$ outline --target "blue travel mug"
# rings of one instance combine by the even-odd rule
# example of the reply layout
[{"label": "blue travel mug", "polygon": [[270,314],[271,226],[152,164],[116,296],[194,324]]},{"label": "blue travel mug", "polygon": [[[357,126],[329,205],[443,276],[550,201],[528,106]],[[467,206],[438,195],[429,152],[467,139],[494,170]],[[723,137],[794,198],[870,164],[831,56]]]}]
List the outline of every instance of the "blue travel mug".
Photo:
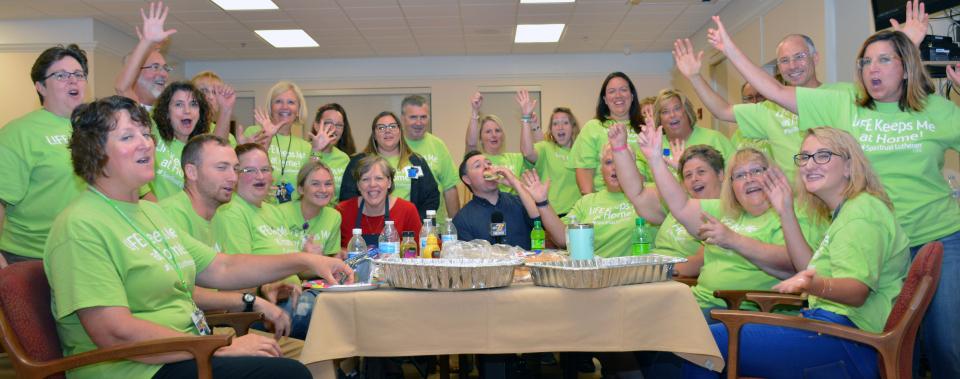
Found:
[{"label": "blue travel mug", "polygon": [[593,225],[589,223],[581,223],[579,224],[569,224],[567,228],[567,247],[572,260],[589,260],[594,258],[594,232]]}]

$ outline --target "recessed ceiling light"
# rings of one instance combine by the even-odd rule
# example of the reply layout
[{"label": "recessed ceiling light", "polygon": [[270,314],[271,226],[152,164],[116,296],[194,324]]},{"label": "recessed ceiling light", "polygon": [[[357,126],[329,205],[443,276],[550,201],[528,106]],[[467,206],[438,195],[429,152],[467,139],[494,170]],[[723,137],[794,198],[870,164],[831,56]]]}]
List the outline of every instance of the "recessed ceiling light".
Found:
[{"label": "recessed ceiling light", "polygon": [[237,10],[271,10],[278,9],[278,6],[270,0],[211,0],[223,9],[228,11]]},{"label": "recessed ceiling light", "polygon": [[559,3],[572,3],[576,1],[574,0],[521,0],[520,3],[523,4],[538,4]]},{"label": "recessed ceiling light", "polygon": [[262,38],[275,47],[280,48],[313,47],[317,47],[318,45],[316,41],[309,36],[306,32],[301,29],[291,29],[289,30],[256,30],[255,32]]},{"label": "recessed ceiling light", "polygon": [[516,29],[515,43],[554,43],[559,41],[565,26],[565,24],[519,24]]}]

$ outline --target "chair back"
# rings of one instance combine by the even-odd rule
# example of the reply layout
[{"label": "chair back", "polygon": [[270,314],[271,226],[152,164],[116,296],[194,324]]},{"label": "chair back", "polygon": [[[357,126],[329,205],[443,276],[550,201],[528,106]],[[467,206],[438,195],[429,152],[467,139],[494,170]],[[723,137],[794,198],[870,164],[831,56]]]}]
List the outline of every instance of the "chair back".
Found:
[{"label": "chair back", "polygon": [[[4,348],[10,354],[15,368],[19,372],[18,366],[35,362],[45,362],[62,358],[62,353],[54,319],[51,310],[50,288],[41,261],[30,261],[12,264],[0,271],[0,328]],[[52,377],[64,377],[60,375]]]},{"label": "chair back", "polygon": [[[896,343],[901,346],[898,357],[893,358],[903,362],[912,362],[916,334],[926,311],[936,290],[940,276],[943,251],[942,242],[934,241],[923,246],[916,255],[911,265],[901,291],[888,317],[884,332],[891,332],[900,336],[900,340]],[[912,364],[901,364],[901,374],[909,378]]]}]

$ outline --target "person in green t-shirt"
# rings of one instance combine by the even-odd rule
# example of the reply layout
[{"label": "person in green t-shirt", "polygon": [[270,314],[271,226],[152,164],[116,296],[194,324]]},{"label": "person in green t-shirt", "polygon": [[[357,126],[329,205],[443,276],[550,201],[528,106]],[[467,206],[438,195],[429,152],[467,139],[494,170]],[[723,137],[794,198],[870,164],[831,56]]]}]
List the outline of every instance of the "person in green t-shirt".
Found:
[{"label": "person in green t-shirt", "polygon": [[209,133],[226,138],[235,146],[237,142],[235,134],[238,132],[231,130],[233,112],[236,101],[236,94],[234,89],[229,85],[225,84],[220,76],[212,71],[201,71],[193,76],[191,82],[204,96],[210,109],[210,113],[209,118],[211,122],[209,129]]},{"label": "person in green t-shirt", "polygon": [[576,182],[575,171],[566,167],[570,157],[570,150],[580,131],[578,123],[571,110],[565,107],[559,107],[554,110],[549,119],[547,130],[544,134],[544,141],[534,143],[534,133],[540,133],[540,127],[533,122],[536,101],[531,99],[526,90],[520,90],[517,95],[517,100],[523,115],[521,129],[521,149],[527,164],[532,165],[543,182],[549,178],[552,184],[549,188],[549,199],[555,211],[564,216],[580,196]]},{"label": "person in green t-shirt", "polygon": [[[282,204],[279,208],[284,224],[288,226],[290,238],[294,240],[298,250],[302,250],[306,247],[314,248],[310,253],[334,255],[341,259],[345,258],[345,252],[341,251],[340,231],[341,217],[335,208],[334,197],[334,181],[331,169],[322,163],[314,161],[303,166],[298,174],[297,181],[297,188],[300,195],[298,199],[289,203]],[[312,241],[312,246],[305,246],[307,240]]]},{"label": "person in green t-shirt", "polygon": [[350,160],[349,156],[355,152],[355,148],[350,125],[345,109],[339,103],[330,103],[321,106],[317,109],[315,119],[312,126],[312,139],[322,139],[314,143],[315,148],[312,153],[312,160],[321,162],[331,170],[333,176],[335,188],[333,200],[335,204],[340,197],[341,184]]},{"label": "person in green t-shirt", "polygon": [[[791,186],[787,178],[777,170],[770,171],[764,180],[765,190],[773,207],[781,217],[788,252],[798,273],[773,287],[782,292],[808,294],[809,308],[801,312],[802,318],[838,324],[872,333],[881,333],[907,274],[909,259],[909,243],[906,235],[895,220],[892,204],[856,140],[848,132],[826,127],[807,129],[800,151],[794,159],[799,168],[800,190],[797,199],[810,213],[831,221],[825,236],[815,251],[807,245],[795,214]],[[792,356],[787,368],[790,372],[808,372],[813,369],[827,367],[848,367],[860,377],[871,378],[878,376],[877,352],[870,347],[810,331],[765,325],[745,325],[741,333],[740,350],[745,353],[740,362],[742,375],[770,377],[785,371],[783,364],[772,357]],[[728,332],[725,326],[714,324],[711,328],[718,345],[728,340]]]},{"label": "person in green t-shirt", "polygon": [[421,220],[426,218],[426,211],[438,209],[440,202],[440,194],[435,177],[427,161],[421,156],[413,152],[407,144],[400,127],[399,117],[389,111],[383,111],[378,114],[371,125],[371,134],[364,150],[351,158],[341,185],[341,202],[359,196],[361,192],[354,172],[364,158],[375,155],[384,158],[394,170],[391,195],[411,202],[416,208]]},{"label": "person in green t-shirt", "polygon": [[[638,137],[641,151],[647,159],[661,196],[673,215],[690,233],[699,237],[705,244],[704,260],[697,285],[691,288],[709,322],[709,309],[724,306],[723,301],[713,297],[713,291],[721,289],[768,289],[779,281],[796,273],[784,245],[779,219],[773,210],[763,190],[762,179],[771,164],[765,155],[751,148],[738,151],[727,163],[727,171],[719,200],[705,199],[690,199],[669,170],[662,156],[662,131],[651,127]],[[638,172],[631,170],[633,153],[623,149],[615,151],[614,155],[622,185],[627,189],[643,183]],[[809,244],[819,243],[823,228],[815,221],[804,218],[802,224]],[[626,146],[625,132],[620,127],[613,127],[610,134],[611,143]]]},{"label": "person in green t-shirt", "polygon": [[[659,92],[654,107],[654,113],[652,117],[656,126],[663,127],[664,138],[663,145],[673,147],[674,151],[679,146],[702,144],[712,146],[722,154],[725,160],[729,160],[735,150],[728,138],[718,131],[697,126],[695,123],[697,119],[691,101],[676,89],[664,89]],[[674,164],[670,164],[673,170],[677,169]],[[677,161],[672,158],[668,163]],[[670,152],[669,156],[676,156]]]},{"label": "person in green t-shirt", "polygon": [[42,107],[12,121],[0,129],[0,170],[6,174],[0,186],[0,269],[11,263],[42,258],[44,244],[54,219],[86,186],[82,179],[72,173],[67,145],[71,131],[70,116],[74,109],[85,100],[88,70],[86,53],[75,44],[67,46],[57,46],[46,49],[35,60],[30,75]]},{"label": "person in green t-shirt", "polygon": [[[946,150],[960,150],[960,108],[950,100],[935,94],[935,87],[922,63],[918,46],[926,32],[926,15],[919,7],[916,12],[907,12],[913,16],[900,30],[877,32],[866,39],[857,54],[856,91],[833,91],[785,86],[761,74],[759,69],[732,42],[719,20],[709,42],[726,55],[735,68],[768,99],[799,115],[800,130],[826,125],[847,131],[857,139],[878,175],[894,206],[897,220],[908,235],[913,255],[926,243],[939,240],[944,246],[945,257],[960,255],[960,208],[951,188],[942,175]],[[960,279],[959,275],[943,275],[921,326],[922,351],[929,357],[933,377],[960,377],[960,328],[955,327],[955,315],[960,313],[960,297],[955,295]],[[955,272],[958,268],[956,261],[944,260],[943,272]],[[953,78],[960,79],[952,67],[947,72]]]},{"label": "person in green t-shirt", "polygon": [[[472,97],[470,102],[472,113],[466,132],[465,142],[465,151],[479,150],[496,166],[504,167],[510,170],[518,179],[525,168],[525,162],[522,154],[515,152],[505,152],[506,136],[502,129],[503,121],[495,115],[489,114],[481,116],[480,112],[483,102],[483,97],[478,90]],[[517,193],[511,186],[500,184],[500,191],[510,193]]]},{"label": "person in green t-shirt", "polygon": [[[154,145],[147,112],[132,99],[112,95],[78,107],[73,114],[73,130],[70,147],[73,169],[90,186],[54,221],[44,252],[44,268],[51,285],[51,303],[64,354],[70,356],[97,349],[165,338],[196,336],[210,332],[200,310],[211,305],[191,295],[195,285],[224,289],[249,288],[302,271],[314,272],[334,284],[341,278],[352,280],[352,272],[342,261],[312,254],[269,256],[219,254],[174,226],[157,204],[139,199],[139,188],[154,178]],[[212,360],[217,377],[285,377],[310,378],[309,370],[296,361],[277,357],[279,349],[274,339],[253,334],[233,338],[231,344],[216,351]],[[168,353],[86,366],[69,372],[71,378],[123,377],[128,378],[179,377],[196,374],[196,363],[185,353]],[[249,364],[263,369],[264,375],[240,367]]]},{"label": "person in green t-shirt", "polygon": [[401,103],[401,116],[405,141],[412,151],[424,158],[436,179],[438,188],[443,197],[437,212],[437,220],[452,219],[460,209],[460,202],[457,187],[459,182],[457,170],[454,166],[453,161],[445,142],[428,131],[430,127],[430,110],[428,102],[422,95],[411,95],[404,98]]},{"label": "person in green t-shirt", "polygon": [[157,100],[152,116],[159,138],[156,145],[155,178],[149,184],[151,199],[160,200],[182,191],[184,183],[180,160],[184,146],[190,138],[205,133],[208,124],[209,106],[204,95],[189,82],[183,81],[178,81],[167,86]]}]

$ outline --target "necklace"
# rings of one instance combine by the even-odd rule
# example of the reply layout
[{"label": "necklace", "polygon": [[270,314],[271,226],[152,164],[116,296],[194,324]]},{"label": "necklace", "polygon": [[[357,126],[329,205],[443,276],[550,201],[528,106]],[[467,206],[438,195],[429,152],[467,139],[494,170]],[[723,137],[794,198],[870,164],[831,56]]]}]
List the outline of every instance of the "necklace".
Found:
[{"label": "necklace", "polygon": [[[281,178],[285,173],[285,168],[287,164],[290,153],[292,141],[293,137],[288,135],[288,145],[286,149],[286,154],[281,154]],[[280,149],[280,144],[278,140],[277,134],[275,134],[273,139],[277,145],[278,153],[283,153]]]}]

